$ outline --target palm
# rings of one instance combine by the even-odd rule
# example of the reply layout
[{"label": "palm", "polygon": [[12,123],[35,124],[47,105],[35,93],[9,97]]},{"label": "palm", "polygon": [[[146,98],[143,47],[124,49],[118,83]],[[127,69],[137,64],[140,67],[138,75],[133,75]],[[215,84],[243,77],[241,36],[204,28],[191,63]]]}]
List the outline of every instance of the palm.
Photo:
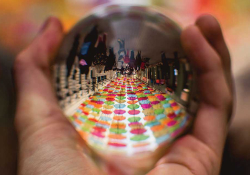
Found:
[{"label": "palm", "polygon": [[[99,174],[98,169],[88,156],[86,147],[78,134],[62,113],[59,107],[50,82],[50,63],[61,41],[63,34],[60,22],[54,18],[50,18],[49,22],[41,35],[24,51],[17,57],[14,69],[16,84],[17,84],[18,102],[16,120],[16,125],[20,142],[19,173],[23,174]],[[227,121],[230,114],[231,98],[230,57],[222,36],[218,23],[211,16],[206,16],[201,18],[197,21],[196,26],[192,26],[185,30],[182,35],[182,43],[191,63],[197,72],[197,80],[200,91],[200,98],[201,102],[191,134],[185,136],[176,141],[169,150],[157,164],[150,174],[178,174],[219,174],[220,161],[227,130]],[[38,50],[42,50],[40,55],[35,52]],[[110,169],[114,175],[117,171]]]},{"label": "palm", "polygon": [[191,135],[186,135],[172,145],[171,149],[166,154],[157,164],[154,169],[149,173],[152,174],[161,174],[165,173],[165,174],[177,171],[180,174],[187,174],[187,175],[191,174],[195,175],[204,174],[204,175],[209,174],[218,174],[220,161],[218,156],[206,145],[193,136]]}]

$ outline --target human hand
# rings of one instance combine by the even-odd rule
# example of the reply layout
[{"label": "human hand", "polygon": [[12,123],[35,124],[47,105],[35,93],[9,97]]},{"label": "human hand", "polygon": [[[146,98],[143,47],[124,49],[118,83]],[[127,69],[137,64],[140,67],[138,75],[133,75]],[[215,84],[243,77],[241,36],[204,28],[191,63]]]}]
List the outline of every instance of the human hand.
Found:
[{"label": "human hand", "polygon": [[181,38],[183,47],[193,67],[197,74],[197,81],[200,98],[200,103],[195,121],[191,133],[182,137],[173,144],[166,154],[158,162],[153,170],[148,174],[152,174],[197,175],[214,175],[219,174],[220,170],[221,160],[225,141],[227,134],[230,119],[232,112],[232,99],[233,97],[231,69],[230,55],[223,37],[221,29],[219,24],[215,18],[209,15],[205,15],[198,18],[195,25],[191,25],[183,31]]},{"label": "human hand", "polygon": [[[60,22],[55,18],[50,18],[40,34],[29,47],[17,56],[14,67],[14,73],[17,90],[17,103],[16,126],[18,132],[19,144],[19,174],[101,174],[89,157],[83,152],[84,144],[81,138],[63,114],[57,102],[51,82],[51,72],[50,68],[55,54],[63,37],[63,32]],[[199,75],[197,79],[200,91],[201,103],[194,126],[192,134],[183,137],[176,141],[166,155],[157,164],[150,174],[195,174],[199,175],[204,174],[219,174],[221,156],[227,131],[227,122],[230,115],[231,101],[230,57],[222,36],[218,23],[211,17],[202,17],[197,22],[196,26],[191,26],[183,32],[182,39],[183,44],[192,64]]]},{"label": "human hand", "polygon": [[42,30],[29,47],[19,54],[16,59],[14,65],[14,74],[17,91],[17,108],[15,121],[19,142],[19,151],[18,170],[19,174],[29,175],[50,174],[100,174],[91,159],[83,152],[84,144],[82,139],[65,117],[58,105],[56,96],[52,86],[51,65],[53,63],[53,59],[63,37],[63,31],[62,26],[59,20],[55,18],[49,18],[44,25]]}]

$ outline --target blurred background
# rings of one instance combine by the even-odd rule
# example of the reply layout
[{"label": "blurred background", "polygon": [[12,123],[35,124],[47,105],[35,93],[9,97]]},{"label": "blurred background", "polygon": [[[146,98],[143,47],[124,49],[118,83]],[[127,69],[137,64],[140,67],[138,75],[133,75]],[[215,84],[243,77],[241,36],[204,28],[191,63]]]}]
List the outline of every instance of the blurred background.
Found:
[{"label": "blurred background", "polygon": [[37,34],[40,27],[47,17],[52,16],[56,16],[61,19],[66,33],[78,20],[85,16],[95,7],[99,5],[112,2],[117,3],[137,4],[156,8],[164,14],[168,15],[180,24],[183,28],[194,23],[196,18],[200,15],[206,13],[214,15],[220,21],[232,58],[232,69],[235,80],[236,102],[237,109],[233,118],[225,151],[221,174],[250,174],[250,152],[249,148],[250,144],[250,117],[248,109],[250,105],[250,22],[250,0],[166,0],[1,0],[0,3],[0,170],[6,174],[16,174],[16,168],[17,142],[13,123],[15,110],[14,89],[11,74],[11,69],[15,55],[27,46]]}]

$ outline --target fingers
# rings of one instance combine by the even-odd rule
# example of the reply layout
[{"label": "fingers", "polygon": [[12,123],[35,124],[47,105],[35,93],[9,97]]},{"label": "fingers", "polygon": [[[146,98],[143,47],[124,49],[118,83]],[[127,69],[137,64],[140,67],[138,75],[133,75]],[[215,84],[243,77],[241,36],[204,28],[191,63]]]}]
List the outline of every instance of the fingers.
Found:
[{"label": "fingers", "polygon": [[193,67],[197,74],[197,81],[200,98],[201,101],[199,109],[197,113],[197,117],[194,124],[193,133],[194,136],[209,146],[217,155],[221,155],[227,130],[227,123],[229,107],[231,102],[231,92],[228,86],[224,73],[223,67],[224,67],[222,59],[218,52],[213,48],[204,36],[198,26],[193,25],[184,30],[181,37],[183,46],[186,53]]},{"label": "fingers", "polygon": [[200,17],[199,17],[196,22],[196,26],[199,28],[203,35],[211,46],[213,47],[216,52],[220,55],[222,64],[224,69],[228,84],[229,84],[231,88],[232,84],[231,65],[230,55],[229,51],[225,42],[223,35],[222,30],[219,23],[213,16],[209,15],[204,15]]},{"label": "fingers", "polygon": [[15,68],[19,68],[21,63],[21,65],[24,65],[29,64],[37,67],[44,71],[44,70],[49,68],[49,64],[55,53],[62,39],[63,33],[62,25],[58,19],[54,17],[49,17],[46,21],[42,27],[38,35],[30,45],[22,52],[18,55],[15,61]]},{"label": "fingers", "polygon": [[212,48],[204,37],[201,32],[197,26],[189,26],[182,34],[182,43],[185,51],[187,55],[197,74],[200,95],[202,102],[215,107],[222,107],[225,105],[221,102],[225,101],[224,96],[225,98],[225,89],[228,89],[225,83],[225,76],[224,78],[222,63],[220,57],[216,51]]},{"label": "fingers", "polygon": [[50,67],[54,57],[61,42],[63,35],[63,31],[62,26],[60,22],[57,18],[50,17],[46,22],[39,34],[32,43],[31,45],[17,56],[14,65],[14,76],[16,84],[17,96],[17,115],[16,119],[19,120],[19,126],[21,125],[24,127],[28,125],[27,121],[28,122],[32,122],[34,120],[38,120],[39,117],[33,117],[38,115],[43,116],[48,116],[53,112],[48,109],[55,108],[59,108],[57,102],[53,88],[50,79]]},{"label": "fingers", "polygon": [[[45,22],[43,29],[30,46],[18,55],[15,61],[14,66],[14,72],[16,76],[17,84],[18,88],[16,89],[22,93],[23,91],[21,90],[34,90],[32,80],[34,80],[33,76],[28,76],[24,73],[34,69],[45,74],[49,77],[50,69],[50,64],[53,58],[62,39],[63,34],[62,27],[60,22],[57,18],[51,17]],[[28,81],[32,84],[27,83],[23,83],[23,81]],[[37,79],[37,84],[39,84],[40,79]],[[24,76],[22,75],[25,74]]]}]

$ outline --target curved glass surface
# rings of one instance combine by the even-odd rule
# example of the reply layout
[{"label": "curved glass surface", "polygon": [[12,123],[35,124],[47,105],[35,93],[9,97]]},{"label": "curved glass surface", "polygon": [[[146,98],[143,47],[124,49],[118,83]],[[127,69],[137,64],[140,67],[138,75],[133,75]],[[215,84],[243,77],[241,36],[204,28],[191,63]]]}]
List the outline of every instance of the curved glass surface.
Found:
[{"label": "curved glass surface", "polygon": [[[158,12],[144,7],[111,5],[103,7],[82,20],[67,34],[59,51],[55,68],[55,84],[59,102],[68,118],[85,141],[90,147],[94,154],[99,156],[104,164],[108,162],[113,164],[126,174],[145,173],[161,157],[172,141],[185,132],[191,123],[193,110],[192,103],[196,100],[192,70],[181,47],[180,38],[181,29],[171,20]],[[120,165],[127,165],[130,169]]]}]

